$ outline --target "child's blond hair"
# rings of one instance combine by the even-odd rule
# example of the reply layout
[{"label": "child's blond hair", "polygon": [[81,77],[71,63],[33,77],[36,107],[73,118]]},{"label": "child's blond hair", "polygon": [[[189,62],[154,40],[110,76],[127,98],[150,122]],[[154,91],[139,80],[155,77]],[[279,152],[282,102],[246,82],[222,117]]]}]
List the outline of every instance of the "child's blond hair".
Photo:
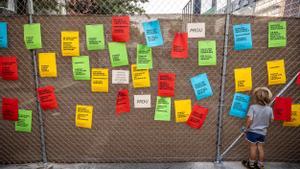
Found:
[{"label": "child's blond hair", "polygon": [[257,104],[265,106],[265,105],[269,105],[271,101],[272,97],[272,92],[266,87],[258,87],[256,88],[255,88],[253,92],[254,98],[254,102]]}]

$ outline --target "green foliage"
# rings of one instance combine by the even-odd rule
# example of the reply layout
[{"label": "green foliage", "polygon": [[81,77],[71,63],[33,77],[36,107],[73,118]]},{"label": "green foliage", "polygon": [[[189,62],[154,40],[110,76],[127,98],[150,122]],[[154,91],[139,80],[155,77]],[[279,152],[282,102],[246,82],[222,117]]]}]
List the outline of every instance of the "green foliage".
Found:
[{"label": "green foliage", "polygon": [[60,8],[61,7],[65,7],[68,14],[99,14],[103,15],[120,14],[141,14],[145,12],[145,11],[140,5],[143,3],[148,2],[148,0],[65,0],[66,4],[61,4],[56,0],[33,0],[34,4],[34,8],[35,14],[49,14],[58,13]]}]

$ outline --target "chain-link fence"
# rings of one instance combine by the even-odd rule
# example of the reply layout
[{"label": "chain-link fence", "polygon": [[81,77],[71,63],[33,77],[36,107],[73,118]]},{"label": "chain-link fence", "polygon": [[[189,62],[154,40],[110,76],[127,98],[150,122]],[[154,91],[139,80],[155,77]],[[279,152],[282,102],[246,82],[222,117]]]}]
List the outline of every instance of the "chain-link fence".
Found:
[{"label": "chain-link fence", "polygon": [[[13,55],[17,57],[19,70],[19,80],[14,82],[1,80],[1,97],[19,97],[19,108],[33,110],[33,118],[32,133],[14,133],[14,124],[8,121],[0,120],[1,131],[0,135],[2,148],[0,155],[0,163],[21,163],[41,161],[43,149],[39,148],[45,143],[46,148],[44,162],[163,162],[186,161],[214,161],[239,133],[244,121],[228,115],[235,89],[233,72],[234,68],[252,67],[253,88],[257,86],[267,86],[266,60],[285,59],[287,82],[299,71],[299,32],[300,28],[299,15],[299,0],[273,0],[236,0],[227,5],[227,0],[164,0],[146,0],[130,1],[114,0],[110,1],[102,0],[55,0],[33,0],[33,15],[27,16],[30,12],[30,0],[8,0],[0,2],[1,10],[0,21],[8,22],[9,48],[0,50],[0,56]],[[100,51],[88,51],[86,47],[85,24],[103,24],[105,29],[105,42],[111,42],[111,15],[131,14],[130,41],[126,45],[128,53],[129,65],[136,63],[136,44],[145,44],[145,40],[141,25],[142,22],[155,19],[160,21],[164,42],[163,46],[153,48],[153,68],[150,72],[151,88],[134,89],[132,83],[128,85],[114,85],[109,82],[109,93],[91,93],[90,81],[77,81],[73,80],[71,57],[63,57],[61,53],[61,31],[79,31],[80,41],[80,54],[90,56],[90,68],[109,68],[109,81],[113,70],[130,70],[130,67],[111,68],[109,58],[108,47]],[[299,156],[299,128],[283,127],[279,122],[275,122],[270,128],[266,150],[267,160],[278,161],[300,161]],[[176,84],[175,95],[172,99],[172,122],[153,121],[157,91],[157,78],[159,72],[168,72],[176,74]],[[175,122],[174,107],[174,100],[190,99],[194,102],[208,108],[209,112],[206,120],[202,128],[198,130],[191,129],[187,125]],[[172,59],[170,55],[173,38],[176,32],[186,31],[186,24],[191,22],[204,22],[206,31],[205,38],[193,39],[188,39],[189,55],[188,59]],[[43,121],[38,121],[38,111],[36,103],[35,80],[42,86],[50,85],[54,86],[59,108],[51,111],[42,111]],[[58,78],[41,78],[35,79],[34,72],[35,53],[54,52],[56,56]],[[239,52],[233,50],[233,44],[232,25],[241,23],[252,23],[253,49]],[[288,42],[286,48],[267,48],[268,21],[283,20],[287,21],[287,36]],[[25,48],[23,40],[23,25],[31,21],[41,24],[42,40],[43,48],[32,53]],[[199,40],[216,40],[217,48],[217,66],[200,67],[197,63]],[[214,93],[212,97],[200,101],[196,101],[190,82],[190,78],[200,73],[207,73]],[[76,104],[94,105],[92,129],[75,128],[75,118]],[[131,104],[131,112],[119,117],[115,117],[115,104],[118,90],[124,88],[129,89]],[[133,109],[133,96],[137,94],[151,94],[152,109]],[[233,149],[225,156],[225,160],[239,160],[247,157],[245,144],[241,143]],[[294,85],[283,95],[292,97],[295,103],[299,103],[299,88]],[[274,94],[282,89],[283,85],[269,86]],[[45,134],[40,135],[40,126],[44,126]],[[222,82],[222,74],[227,78]],[[227,8],[231,15],[226,15]],[[225,24],[229,24],[228,31]],[[227,70],[221,69],[227,66]]]}]

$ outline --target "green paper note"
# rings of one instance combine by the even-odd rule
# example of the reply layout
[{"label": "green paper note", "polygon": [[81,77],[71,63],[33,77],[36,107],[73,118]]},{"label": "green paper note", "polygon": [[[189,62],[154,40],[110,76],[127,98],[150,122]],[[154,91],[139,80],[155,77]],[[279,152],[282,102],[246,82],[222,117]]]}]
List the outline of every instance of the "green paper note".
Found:
[{"label": "green paper note", "polygon": [[171,98],[169,97],[163,97],[157,96],[156,107],[155,111],[155,115],[154,120],[166,121],[170,121],[171,119]]},{"label": "green paper note", "polygon": [[216,65],[216,41],[214,40],[207,40],[203,41],[198,41],[198,64],[199,66],[203,66]]},{"label": "green paper note", "polygon": [[149,47],[145,45],[139,44],[137,46],[137,69],[151,69],[153,68],[152,61],[152,49]]},{"label": "green paper note", "polygon": [[90,70],[89,57],[87,56],[82,56],[78,57],[72,57],[73,74],[74,80],[90,80]]},{"label": "green paper note", "polygon": [[41,30],[40,23],[36,23],[32,24],[24,24],[24,39],[25,45],[27,49],[37,49],[42,48],[41,35]]},{"label": "green paper note", "polygon": [[128,57],[127,52],[126,45],[125,43],[115,42],[110,42],[112,43],[108,43],[109,51],[110,55],[110,59],[112,67],[115,67],[128,65]]},{"label": "green paper note", "polygon": [[269,48],[276,47],[285,47],[287,42],[286,33],[286,21],[279,21],[275,22],[269,22],[268,27],[268,46]]},{"label": "green paper note", "polygon": [[87,49],[90,50],[101,50],[105,49],[105,45],[104,30],[103,24],[99,24],[95,25],[86,25],[86,39]]},{"label": "green paper note", "polygon": [[22,132],[31,132],[32,128],[32,110],[28,110],[20,109],[18,111],[18,121],[15,122],[15,131]]}]

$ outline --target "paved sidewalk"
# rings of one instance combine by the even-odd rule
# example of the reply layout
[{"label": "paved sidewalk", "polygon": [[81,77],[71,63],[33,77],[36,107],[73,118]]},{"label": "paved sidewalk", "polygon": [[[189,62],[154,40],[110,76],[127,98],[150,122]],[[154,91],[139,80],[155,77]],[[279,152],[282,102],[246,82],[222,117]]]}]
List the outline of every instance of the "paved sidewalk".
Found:
[{"label": "paved sidewalk", "polygon": [[[217,165],[211,162],[189,162],[187,163],[94,163],[89,164],[85,163],[68,164],[64,164],[48,163],[48,169],[244,169],[240,162],[225,162],[221,165]],[[296,164],[297,163],[283,163],[274,162],[270,163],[266,163],[265,169],[300,169],[300,163]],[[41,169],[44,167],[40,164],[24,164],[20,165],[0,165],[0,169]]]}]

